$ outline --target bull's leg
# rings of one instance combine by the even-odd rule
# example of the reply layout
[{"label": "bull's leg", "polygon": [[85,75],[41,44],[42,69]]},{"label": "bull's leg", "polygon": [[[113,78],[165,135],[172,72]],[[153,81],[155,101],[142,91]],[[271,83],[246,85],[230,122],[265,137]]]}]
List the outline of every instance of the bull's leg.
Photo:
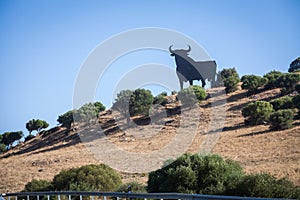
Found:
[{"label": "bull's leg", "polygon": [[183,80],[179,80],[180,84],[181,91],[183,88]]},{"label": "bull's leg", "polygon": [[193,84],[193,80],[189,80],[190,85],[192,86]]},{"label": "bull's leg", "polygon": [[202,78],[201,80],[202,84],[203,89],[204,88],[206,84],[204,79]]}]

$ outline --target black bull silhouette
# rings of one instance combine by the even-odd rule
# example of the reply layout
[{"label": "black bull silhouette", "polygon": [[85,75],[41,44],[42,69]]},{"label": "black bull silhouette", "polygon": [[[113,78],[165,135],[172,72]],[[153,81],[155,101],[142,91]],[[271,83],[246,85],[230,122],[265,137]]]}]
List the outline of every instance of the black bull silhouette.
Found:
[{"label": "black bull silhouette", "polygon": [[187,50],[181,49],[172,50],[172,44],[169,48],[171,55],[171,56],[175,56],[175,60],[177,67],[176,66],[176,71],[180,84],[181,89],[183,89],[183,82],[185,82],[189,81],[190,85],[193,85],[193,80],[201,80],[202,84],[202,87],[205,87],[206,83],[205,82],[206,79],[211,82],[212,87],[215,83],[216,71],[216,62],[214,61],[201,61],[197,62],[188,56],[188,54],[191,50],[191,47],[188,45],[189,48]]}]

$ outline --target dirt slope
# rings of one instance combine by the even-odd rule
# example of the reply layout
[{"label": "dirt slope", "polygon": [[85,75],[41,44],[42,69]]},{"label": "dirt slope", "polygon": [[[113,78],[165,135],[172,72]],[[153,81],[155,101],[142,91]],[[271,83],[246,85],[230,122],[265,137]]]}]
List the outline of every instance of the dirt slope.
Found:
[{"label": "dirt slope", "polygon": [[[179,127],[197,126],[194,139],[188,149],[189,152],[211,152],[239,161],[247,173],[267,172],[279,177],[287,177],[295,183],[300,186],[300,130],[299,121],[294,122],[294,129],[273,132],[268,130],[268,126],[264,125],[256,126],[244,126],[241,108],[249,102],[261,99],[270,100],[277,97],[280,93],[278,89],[263,92],[248,98],[243,90],[227,95],[221,93],[220,88],[208,90],[212,98],[202,102],[198,108],[191,108],[192,115],[188,116],[186,124],[182,122],[184,110],[191,110],[188,108],[178,109],[178,103],[174,102],[167,105],[167,114],[156,118],[154,123],[148,123],[149,119],[133,118],[137,124],[145,125],[120,129],[120,121],[115,121],[118,117],[107,111],[102,113],[99,120],[102,128],[109,135],[108,139],[114,143],[117,147],[129,152],[146,153],[160,149],[171,141]],[[54,175],[65,169],[99,162],[81,141],[78,135],[86,132],[87,128],[78,126],[75,132],[68,133],[64,128],[57,127],[42,133],[34,139],[19,145],[0,157],[0,175],[3,179],[0,184],[0,192],[14,192],[22,190],[27,182],[33,179],[41,179],[52,180]],[[148,175],[122,173],[123,182],[136,181],[145,183]]]}]

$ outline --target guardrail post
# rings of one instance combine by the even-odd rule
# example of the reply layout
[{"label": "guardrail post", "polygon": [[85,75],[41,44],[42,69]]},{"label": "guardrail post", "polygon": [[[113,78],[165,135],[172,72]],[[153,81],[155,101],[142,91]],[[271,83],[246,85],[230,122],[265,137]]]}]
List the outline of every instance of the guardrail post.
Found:
[{"label": "guardrail post", "polygon": [[58,197],[58,200],[60,200],[60,195],[56,196]]},{"label": "guardrail post", "polygon": [[68,200],[71,200],[71,195],[68,195]]},{"label": "guardrail post", "polygon": [[103,195],[103,200],[107,200],[105,195],[104,197]]},{"label": "guardrail post", "polygon": [[27,196],[27,200],[30,200],[30,198],[28,194]]},{"label": "guardrail post", "polygon": [[80,200],[82,200],[82,195],[80,195]]},{"label": "guardrail post", "polygon": [[37,195],[37,200],[39,200],[39,195]]},{"label": "guardrail post", "polygon": [[50,200],[50,195],[47,195],[47,200]]}]

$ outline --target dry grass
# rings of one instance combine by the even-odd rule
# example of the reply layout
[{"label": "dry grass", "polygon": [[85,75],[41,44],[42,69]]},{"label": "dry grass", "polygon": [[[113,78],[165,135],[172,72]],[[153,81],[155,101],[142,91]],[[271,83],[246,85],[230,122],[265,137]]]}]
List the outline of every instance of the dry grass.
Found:
[{"label": "dry grass", "polygon": [[[296,184],[300,186],[300,134],[299,121],[296,121],[294,128],[283,131],[277,131],[273,132],[268,130],[268,126],[263,125],[257,126],[244,126],[241,112],[241,108],[250,101],[254,101],[260,99],[270,99],[274,98],[279,94],[279,90],[275,89],[261,93],[253,97],[247,97],[244,91],[240,90],[230,95],[219,95],[206,101],[202,102],[199,108],[193,110],[194,116],[190,116],[190,122],[185,124],[178,123],[182,117],[179,113],[174,113],[168,117],[160,118],[153,124],[123,129],[115,129],[115,125],[109,122],[113,118],[109,112],[102,115],[108,123],[107,128],[114,131],[109,138],[116,146],[130,152],[150,152],[161,148],[170,142],[176,133],[179,126],[195,126],[193,118],[198,120],[196,124],[198,128],[196,132],[194,140],[188,149],[189,152],[210,151],[240,162],[247,173],[267,172],[272,174],[279,178],[283,177],[287,177]],[[21,191],[26,183],[33,179],[43,179],[51,181],[55,174],[59,173],[61,170],[88,164],[100,163],[89,151],[80,140],[77,133],[72,132],[68,134],[62,127],[59,130],[51,133],[44,133],[36,137],[34,140],[21,144],[2,156],[0,160],[0,175],[2,178],[0,185],[0,192],[12,192]],[[134,174],[122,173],[123,182],[135,181],[146,183],[147,179],[147,175],[143,174]],[[224,129],[220,134],[210,134],[212,129],[222,125],[222,117],[226,115]],[[216,103],[227,100],[226,105]],[[219,114],[212,117],[211,114],[214,111]],[[218,92],[215,90],[209,90],[212,94]],[[84,131],[83,127],[78,130]],[[224,108],[226,112],[221,112]],[[101,124],[106,124],[103,120]]]}]

